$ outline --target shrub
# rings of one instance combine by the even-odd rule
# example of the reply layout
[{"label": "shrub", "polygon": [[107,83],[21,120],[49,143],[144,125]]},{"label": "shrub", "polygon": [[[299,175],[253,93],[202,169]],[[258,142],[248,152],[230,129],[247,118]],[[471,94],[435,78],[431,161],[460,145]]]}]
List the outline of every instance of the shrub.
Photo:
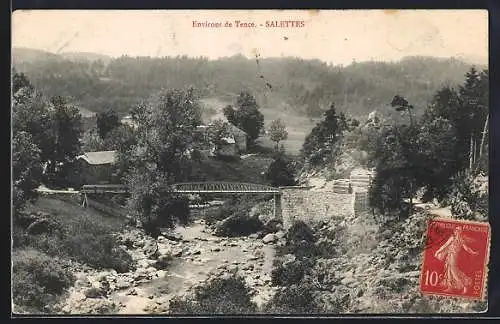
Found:
[{"label": "shrub", "polygon": [[66,238],[64,242],[64,247],[68,255],[75,257],[80,261],[97,268],[112,268],[119,272],[127,272],[131,267],[133,260],[127,252],[117,247],[114,239],[109,235],[98,235],[81,233],[77,235]]},{"label": "shrub", "polygon": [[263,225],[257,216],[250,216],[253,207],[271,198],[267,195],[260,195],[256,196],[248,196],[234,197],[226,201],[221,207],[216,210],[207,212],[203,217],[207,224],[217,226],[216,234],[224,236],[232,236],[247,235],[259,231],[263,229]]},{"label": "shrub", "polygon": [[279,290],[273,297],[264,307],[264,311],[268,313],[283,314],[300,314],[317,313],[319,309],[318,305],[312,292],[314,289],[308,285],[292,285]]},{"label": "shrub", "polygon": [[[76,220],[63,222],[61,219],[56,223],[61,227],[56,231],[34,235],[23,235],[21,230],[17,230],[21,235],[16,242],[25,244],[52,256],[69,257],[97,268],[112,268],[119,272],[126,272],[133,269],[133,259],[127,252],[118,247],[120,245],[111,234],[112,228],[98,223],[90,215],[83,215]],[[47,218],[53,217],[57,219],[54,215],[48,215]]]},{"label": "shrub", "polygon": [[180,314],[239,314],[252,313],[256,312],[257,308],[256,304],[251,301],[251,292],[245,283],[244,279],[235,275],[223,278],[218,277],[210,280],[204,285],[196,287],[194,291],[194,296],[181,298],[173,298],[170,303],[170,312]]},{"label": "shrub", "polygon": [[287,286],[300,283],[303,278],[305,274],[310,268],[310,262],[304,261],[296,260],[285,264],[282,263],[277,265],[273,268],[271,274],[272,285]]},{"label": "shrub", "polygon": [[30,308],[36,311],[45,311],[44,307],[54,304],[63,292],[74,283],[75,278],[71,272],[61,266],[59,260],[55,259],[37,251],[29,249],[30,250],[21,250],[13,252],[13,267],[12,272],[13,278],[12,282],[13,296],[13,302],[20,306]]},{"label": "shrub", "polygon": [[239,236],[247,235],[258,232],[259,230],[263,229],[263,225],[261,221],[256,217],[251,217],[244,212],[239,212],[238,214],[234,215],[219,223],[216,228],[215,235],[232,237]]},{"label": "shrub", "polygon": [[474,220],[478,218],[485,218],[488,214],[488,194],[487,190],[481,188],[481,183],[474,178],[472,174],[464,172],[455,176],[453,180],[453,187],[448,197],[447,201],[451,206],[451,213],[458,218],[465,219]]},{"label": "shrub", "polygon": [[295,221],[292,225],[288,230],[286,235],[287,241],[287,242],[291,242],[293,243],[298,242],[305,241],[309,243],[314,243],[315,239],[313,231],[310,226],[308,226],[305,222],[298,220],[300,221]]},{"label": "shrub", "polygon": [[267,171],[266,176],[267,180],[274,186],[290,186],[295,184],[295,178],[293,172],[294,171],[292,165],[288,162],[281,156],[277,156],[273,162],[270,165]]}]

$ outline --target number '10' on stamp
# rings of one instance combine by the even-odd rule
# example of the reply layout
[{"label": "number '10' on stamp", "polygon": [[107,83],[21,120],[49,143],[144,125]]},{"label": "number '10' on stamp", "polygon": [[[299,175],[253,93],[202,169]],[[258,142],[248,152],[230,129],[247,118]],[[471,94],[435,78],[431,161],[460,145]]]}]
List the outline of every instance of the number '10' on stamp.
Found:
[{"label": "number '10' on stamp", "polygon": [[490,228],[488,223],[449,219],[438,219],[429,219],[427,228],[426,243],[423,258],[420,281],[420,288],[423,294],[466,298],[480,300],[484,299],[487,277],[487,266],[489,257],[490,237]]}]

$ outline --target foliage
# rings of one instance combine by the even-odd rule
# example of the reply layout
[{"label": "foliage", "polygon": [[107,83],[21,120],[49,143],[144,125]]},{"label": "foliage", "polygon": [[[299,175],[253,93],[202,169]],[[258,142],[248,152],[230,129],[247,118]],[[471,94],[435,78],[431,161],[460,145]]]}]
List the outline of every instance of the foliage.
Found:
[{"label": "foliage", "polygon": [[209,129],[208,134],[210,141],[216,145],[220,145],[222,142],[222,138],[226,138],[231,136],[229,123],[221,119],[217,119],[213,121],[212,121],[210,126]]},{"label": "foliage", "polygon": [[40,151],[36,145],[33,142],[30,134],[23,131],[20,132],[16,133],[15,132],[12,143],[12,174],[13,186],[12,191],[14,212],[16,212],[22,205],[36,197],[36,193],[35,190],[40,184],[42,173],[42,167],[40,159]]},{"label": "foliage", "polygon": [[49,182],[61,186],[68,184],[68,176],[71,164],[74,160],[75,156],[81,153],[81,146],[80,139],[82,132],[82,122],[81,115],[78,108],[67,104],[66,100],[61,97],[53,97],[50,101],[50,113],[51,126],[50,131],[53,135],[52,140],[52,146],[49,152],[47,168],[46,174]]},{"label": "foliage", "polygon": [[255,98],[248,92],[245,91],[240,93],[236,100],[235,106],[234,107],[230,105],[225,107],[223,111],[225,116],[229,122],[246,132],[248,136],[247,139],[247,144],[250,148],[254,144],[255,140],[259,137],[260,133],[264,126],[264,116],[259,110],[259,106]]},{"label": "foliage", "polygon": [[105,147],[104,142],[100,136],[96,128],[92,128],[86,131],[85,131],[82,137],[82,150],[85,152],[90,152],[103,151],[107,150]]},{"label": "foliage", "polygon": [[[69,208],[69,204],[63,203],[62,206],[58,205],[48,216],[47,219],[55,224],[51,226],[56,230],[51,230],[45,233],[33,234],[27,234],[26,231],[28,224],[16,223],[23,239],[21,243],[25,245],[36,249],[49,255],[64,258],[70,258],[99,269],[104,268],[112,268],[119,272],[125,272],[134,268],[134,264],[130,255],[119,247],[117,240],[112,236],[112,232],[117,230],[116,225],[109,224],[104,224],[101,222],[96,222],[96,215],[91,215],[83,213],[79,211],[80,207],[73,207]],[[74,217],[72,218],[67,214],[76,208]],[[65,211],[60,214],[56,211],[60,210],[65,207]],[[47,203],[43,198],[42,203]]]},{"label": "foliage", "polygon": [[207,211],[204,215],[204,220],[210,225],[215,227],[215,234],[222,236],[240,236],[255,233],[263,229],[263,224],[259,219],[257,215],[252,215],[252,210],[261,203],[268,201],[271,197],[267,195],[259,195],[257,196],[246,195],[242,196],[234,196],[226,200],[223,205],[212,211]]},{"label": "foliage", "polygon": [[227,277],[219,277],[209,280],[206,284],[196,287],[194,292],[194,296],[183,298],[175,297],[170,303],[170,312],[176,314],[247,314],[256,312],[257,306],[251,301],[252,293],[246,284],[244,279],[235,275]]},{"label": "foliage", "polygon": [[335,104],[332,103],[329,109],[324,114],[323,120],[318,123],[306,137],[300,154],[313,165],[317,165],[325,161],[325,160],[333,158],[334,154],[336,151],[336,145],[342,136],[343,133],[348,127],[346,116],[342,113],[337,114]]},{"label": "foliage", "polygon": [[476,220],[482,221],[482,220],[487,219],[489,207],[488,191],[484,189],[485,183],[482,183],[469,172],[461,172],[452,178],[453,185],[451,191],[448,195],[446,201],[451,207],[451,211],[453,216],[461,219]]},{"label": "foliage", "polygon": [[[135,105],[162,88],[176,88],[191,84],[198,89],[201,96],[226,98],[244,88],[256,94],[266,95],[277,102],[285,102],[289,108],[286,112],[304,115],[309,105],[314,116],[320,116],[330,102],[338,102],[343,110],[358,116],[366,115],[375,109],[384,109],[395,93],[404,93],[409,101],[415,104],[415,114],[420,115],[433,90],[445,83],[454,84],[459,83],[469,64],[453,59],[441,59],[429,57],[407,57],[397,62],[365,62],[341,66],[330,65],[320,61],[295,58],[259,58],[258,67],[254,59],[248,59],[243,56],[236,56],[211,60],[184,56],[156,58],[123,56],[118,58],[105,58],[101,68],[93,58],[75,61],[66,59],[63,54],[57,55],[13,48],[13,64],[19,72],[23,72],[31,79],[34,85],[49,96],[59,95],[72,97],[89,110],[99,112],[109,108],[121,113],[126,113]],[[273,87],[270,92],[264,79],[255,77],[257,67]],[[269,108],[275,110],[283,109],[270,103]]]},{"label": "foliage", "polygon": [[34,250],[28,249],[14,251],[12,257],[12,262],[13,266],[12,271],[13,276],[12,281],[13,302],[19,306],[31,308],[38,312],[42,311],[46,311],[46,307],[54,304],[62,293],[73,284],[75,277],[68,269],[64,269],[59,260],[53,258]]},{"label": "foliage", "polygon": [[318,313],[319,307],[314,296],[312,287],[308,285],[302,284],[297,285],[293,284],[278,291],[265,306],[264,312],[276,314],[305,314]]},{"label": "foliage", "polygon": [[186,220],[188,208],[172,209],[172,204],[181,197],[173,192],[171,185],[177,181],[184,181],[190,176],[195,146],[195,138],[196,128],[200,123],[201,114],[192,89],[182,90],[173,89],[160,92],[145,103],[137,106],[132,113],[132,117],[137,127],[135,131],[136,140],[131,147],[121,147],[119,153],[119,165],[127,169],[120,171],[124,174],[125,181],[130,191],[130,197],[129,204],[133,212],[140,218],[148,233],[154,236],[158,235],[159,226],[172,227],[176,220]]},{"label": "foliage", "polygon": [[[42,163],[49,162],[52,158],[55,140],[53,130],[53,112],[49,109],[49,105],[40,93],[30,87],[28,88],[20,88],[14,96],[12,110],[12,130],[14,135],[20,132],[25,132],[30,134],[33,142],[40,150],[40,159]],[[23,83],[18,84],[13,87],[20,87]]]},{"label": "foliage", "polygon": [[[410,126],[394,125],[382,133],[371,153],[378,174],[370,191],[371,206],[383,211],[394,211],[402,208],[404,198],[413,198],[418,187],[424,190],[423,200],[428,201],[434,198],[443,199],[449,194],[452,187],[454,175],[467,169],[476,169],[478,163],[482,163],[481,155],[484,151],[485,142],[482,135],[487,119],[487,87],[488,79],[487,70],[479,74],[473,67],[466,75],[466,79],[458,94],[453,88],[444,87],[438,91],[419,122],[410,120]],[[397,110],[411,112],[413,108],[404,97],[396,96],[391,103]]]},{"label": "foliage", "polygon": [[220,236],[232,237],[239,236],[243,236],[258,232],[258,231],[263,229],[263,225],[257,216],[252,216],[248,215],[245,211],[237,211],[236,213],[220,222],[216,226],[215,235]]},{"label": "foliage", "polygon": [[105,139],[101,138],[96,127],[91,128],[84,133],[82,139],[82,149],[84,152],[107,151],[111,151],[113,150],[126,152],[135,142],[135,134],[133,128],[127,125],[119,125],[108,132]]},{"label": "foliage", "polygon": [[117,113],[113,110],[112,109],[108,109],[98,114],[96,124],[98,133],[101,139],[105,139],[108,133],[118,126],[120,126],[120,120]]},{"label": "foliage", "polygon": [[295,260],[287,263],[283,263],[275,265],[271,273],[271,281],[273,285],[283,286],[287,286],[300,283],[304,277],[305,273],[310,269],[310,262],[305,261],[301,260]]},{"label": "foliage", "polygon": [[294,170],[292,165],[290,161],[286,161],[282,155],[278,155],[273,161],[270,165],[267,171],[266,176],[271,185],[278,187],[279,186],[290,186],[295,184]]},{"label": "foliage", "polygon": [[282,141],[286,140],[288,137],[288,133],[286,129],[286,127],[284,123],[281,119],[276,119],[271,122],[268,132],[271,140],[276,143],[277,148],[279,144]]}]

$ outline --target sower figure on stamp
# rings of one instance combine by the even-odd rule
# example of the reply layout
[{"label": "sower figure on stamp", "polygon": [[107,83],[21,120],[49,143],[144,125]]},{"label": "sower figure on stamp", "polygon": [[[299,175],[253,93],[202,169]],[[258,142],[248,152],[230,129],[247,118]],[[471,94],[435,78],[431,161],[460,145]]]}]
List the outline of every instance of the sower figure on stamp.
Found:
[{"label": "sower figure on stamp", "polygon": [[467,252],[473,255],[478,255],[478,252],[471,249],[466,243],[471,241],[472,239],[462,234],[462,230],[461,226],[456,226],[453,233],[444,245],[439,248],[435,253],[434,256],[445,263],[444,276],[441,284],[446,287],[446,292],[449,292],[453,289],[463,290],[463,295],[468,291],[467,287],[471,285],[472,279],[459,270],[457,264],[457,259],[462,248]]}]

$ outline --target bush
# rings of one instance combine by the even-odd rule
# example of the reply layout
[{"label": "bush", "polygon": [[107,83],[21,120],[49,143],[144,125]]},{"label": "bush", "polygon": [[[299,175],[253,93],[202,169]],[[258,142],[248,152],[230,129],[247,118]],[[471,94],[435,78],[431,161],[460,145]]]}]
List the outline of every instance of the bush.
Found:
[{"label": "bush", "polygon": [[308,285],[298,284],[300,285],[293,285],[284,288],[276,293],[270,301],[264,306],[264,311],[268,313],[281,314],[303,314],[318,313],[319,307],[312,292],[314,288]]},{"label": "bush", "polygon": [[57,301],[59,296],[69,287],[74,283],[75,278],[71,272],[61,266],[59,260],[55,259],[37,251],[29,249],[30,250],[21,250],[13,252],[12,286],[13,292],[13,300],[17,305],[39,311],[45,311],[44,307],[52,305]]},{"label": "bush", "polygon": [[47,218],[53,223],[58,225],[57,231],[48,232],[35,235],[24,235],[25,230],[21,228],[16,228],[16,244],[30,246],[51,256],[69,257],[93,267],[98,268],[109,268],[114,269],[119,272],[126,272],[133,269],[133,259],[127,252],[119,248],[119,244],[111,234],[114,229],[96,222],[91,215],[82,215],[78,219],[70,220],[62,220],[65,215],[61,215],[60,219],[54,215],[47,215]]},{"label": "bush", "polygon": [[276,264],[271,273],[271,279],[273,285],[284,286],[288,286],[294,284],[299,284],[303,279],[305,274],[311,267],[310,262],[304,261],[297,260],[284,264],[282,263],[277,265]]},{"label": "bush", "polygon": [[489,205],[487,188],[482,188],[482,185],[472,174],[464,172],[455,176],[453,180],[453,187],[446,201],[451,205],[451,211],[454,216],[461,219],[476,220],[481,220],[487,217]]},{"label": "bush", "polygon": [[231,237],[248,235],[259,231],[263,229],[263,225],[261,221],[255,216],[251,217],[244,212],[239,212],[239,213],[228,218],[218,224],[216,228],[215,235],[220,236],[226,236]]},{"label": "bush", "polygon": [[221,207],[216,210],[207,212],[204,216],[206,223],[210,225],[217,225],[216,235],[227,236],[232,236],[247,235],[262,230],[263,226],[257,215],[253,216],[250,216],[253,207],[271,198],[267,195],[250,196],[244,195],[246,196],[234,197],[227,200]]},{"label": "bush", "polygon": [[173,298],[170,303],[170,311],[175,314],[242,314],[255,313],[257,309],[256,304],[251,301],[251,291],[246,285],[244,279],[238,276],[233,275],[225,278],[214,278],[204,285],[196,287],[194,291],[194,296],[181,298],[179,297]]},{"label": "bush", "polygon": [[69,237],[64,240],[64,247],[68,255],[76,258],[80,261],[99,269],[102,268],[110,268],[114,269],[118,272],[126,272],[132,269],[133,260],[131,256],[125,251],[118,247],[116,241],[109,235],[82,234]]},{"label": "bush", "polygon": [[274,186],[290,186],[295,184],[295,178],[293,172],[293,168],[290,162],[285,161],[284,157],[278,156],[270,165],[267,171],[266,176],[267,180]]},{"label": "bush", "polygon": [[288,230],[286,236],[287,242],[294,243],[304,241],[308,243],[312,243],[315,242],[315,239],[313,231],[309,225],[302,221],[295,221],[292,225]]}]

